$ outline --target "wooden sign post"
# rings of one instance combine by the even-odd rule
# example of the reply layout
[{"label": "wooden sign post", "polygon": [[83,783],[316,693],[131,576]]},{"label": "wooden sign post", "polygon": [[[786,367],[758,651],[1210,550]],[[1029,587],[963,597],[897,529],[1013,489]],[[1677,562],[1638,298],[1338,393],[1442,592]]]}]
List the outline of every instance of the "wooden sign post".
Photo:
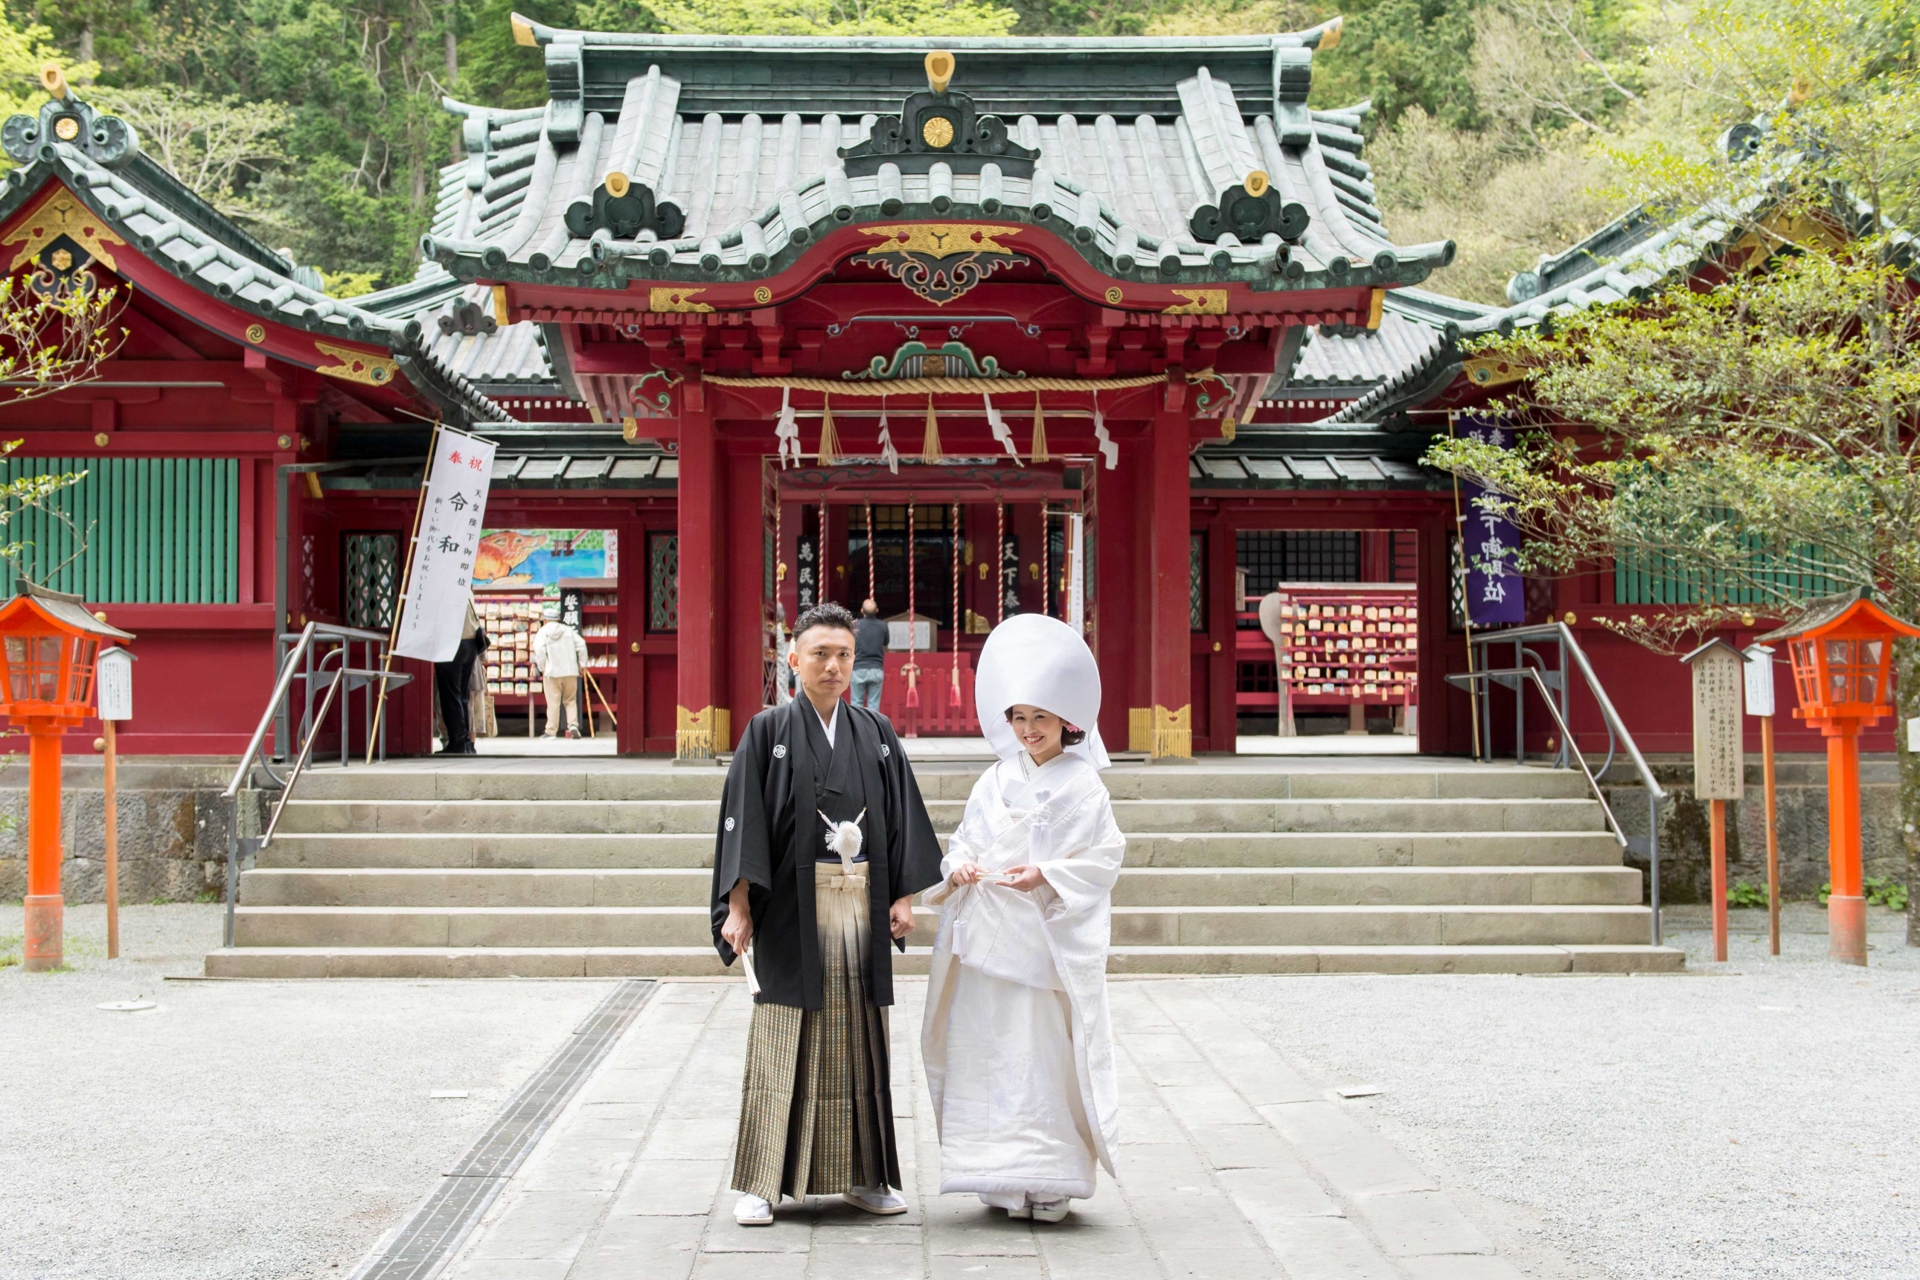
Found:
[{"label": "wooden sign post", "polygon": [[1775,699],[1772,647],[1753,642],[1744,651],[1746,713],[1761,720],[1766,832],[1770,955],[1780,955],[1780,896],[1776,818],[1776,784],[1773,722]]},{"label": "wooden sign post", "polygon": [[117,959],[119,948],[119,903],[117,849],[116,722],[132,718],[131,670],[135,655],[123,648],[111,647],[98,654],[96,665],[97,713],[103,724],[104,884],[107,919],[107,953],[109,959]]},{"label": "wooden sign post", "polygon": [[1681,658],[1692,671],[1693,732],[1695,797],[1711,804],[1712,895],[1714,958],[1722,963],[1728,959],[1726,839],[1726,801],[1740,799],[1743,785],[1742,696],[1745,660],[1739,651],[1723,640],[1715,639]]}]

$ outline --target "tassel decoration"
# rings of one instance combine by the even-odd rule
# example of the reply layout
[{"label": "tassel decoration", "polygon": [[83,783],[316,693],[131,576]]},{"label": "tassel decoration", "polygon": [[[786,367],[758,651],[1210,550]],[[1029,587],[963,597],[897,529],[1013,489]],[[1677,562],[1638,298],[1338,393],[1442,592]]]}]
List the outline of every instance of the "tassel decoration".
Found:
[{"label": "tassel decoration", "polygon": [[1047,443],[1044,414],[1039,394],[1036,393],[1034,410],[1031,461],[1036,464],[1043,464],[1050,460]]},{"label": "tassel decoration", "polygon": [[936,414],[931,394],[928,399],[926,420],[921,461],[930,465],[939,463],[943,457]]},{"label": "tassel decoration", "polygon": [[834,420],[831,410],[830,395],[823,396],[823,410],[818,455],[818,463],[823,466],[831,465],[839,460],[841,452]]}]

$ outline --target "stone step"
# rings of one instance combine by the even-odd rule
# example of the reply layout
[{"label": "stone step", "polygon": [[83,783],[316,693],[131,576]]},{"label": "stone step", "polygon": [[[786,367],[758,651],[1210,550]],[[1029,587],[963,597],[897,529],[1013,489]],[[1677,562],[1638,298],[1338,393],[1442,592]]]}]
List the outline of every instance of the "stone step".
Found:
[{"label": "stone step", "polygon": [[[1632,944],[1648,937],[1651,919],[1646,907],[1622,905],[1447,905],[1407,906],[1285,906],[1115,907],[1111,935],[1115,946],[1396,946]],[[710,917],[704,907],[409,907],[241,906],[235,912],[235,943],[241,947],[697,947],[711,942]],[[921,907],[912,941],[930,945],[937,916]]]},{"label": "stone step", "polygon": [[[1118,765],[1102,775],[1115,800],[1328,799],[1584,798],[1590,793],[1577,771],[1457,762],[1433,767],[1353,770],[1311,763],[1216,764],[1203,759],[1185,767]],[[603,765],[587,762],[562,770],[528,769],[525,762],[491,761],[471,766],[406,764],[313,771],[303,776],[298,793],[301,799],[364,802],[388,800],[491,800],[516,803],[525,800],[619,801],[719,799],[724,778],[723,770]],[[965,801],[983,765],[920,762],[914,772],[925,799]]]},{"label": "stone step", "polygon": [[[1603,812],[1594,800],[1577,798],[1521,799],[1150,800],[1114,801],[1113,810],[1122,831],[1216,833],[1274,831],[1594,831],[1604,829]],[[296,799],[288,803],[280,829],[289,832],[431,833],[452,834],[712,833],[717,825],[718,805],[706,800],[608,801],[462,801],[406,800],[369,802]],[[951,831],[961,818],[963,802],[937,801],[927,806],[938,830]]]},{"label": "stone step", "polygon": [[[1641,873],[1629,867],[1481,868],[1123,868],[1112,900],[1117,907],[1443,905],[1637,905],[1641,899]],[[240,900],[245,906],[374,907],[701,907],[708,901],[712,875],[705,869],[524,870],[498,869],[360,869],[255,869],[242,874]]]},{"label": "stone step", "polygon": [[[1107,968],[1113,975],[1380,973],[1465,973],[1676,972],[1684,966],[1683,951],[1640,944],[1390,946],[1114,947]],[[344,977],[439,978],[524,977],[728,977],[711,947],[610,947],[495,948],[323,947],[250,947],[215,950],[206,957],[205,970],[209,977],[275,979]],[[926,947],[913,947],[893,960],[896,974],[924,974],[930,957]]]},{"label": "stone step", "polygon": [[[1620,866],[1619,844],[1606,831],[1487,831],[1387,833],[1344,830],[1340,832],[1256,832],[1217,834],[1128,833],[1128,866],[1191,867],[1548,866]],[[710,867],[714,842],[712,833],[551,834],[534,832],[465,835],[282,831],[258,857],[262,868],[550,868],[554,869],[685,868]]]}]

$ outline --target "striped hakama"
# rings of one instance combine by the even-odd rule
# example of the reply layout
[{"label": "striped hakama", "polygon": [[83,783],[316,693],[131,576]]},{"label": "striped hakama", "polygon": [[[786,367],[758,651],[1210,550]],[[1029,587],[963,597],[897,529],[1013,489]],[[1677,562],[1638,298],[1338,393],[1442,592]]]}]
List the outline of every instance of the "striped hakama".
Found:
[{"label": "striped hakama", "polygon": [[871,931],[866,874],[862,864],[849,864],[852,874],[825,862],[815,867],[815,908],[822,964],[823,1007],[815,1012],[773,1003],[756,1003],[750,1027],[732,1188],[777,1203],[781,1196],[837,1195],[854,1187],[898,1187],[901,1183],[892,1127],[887,1011],[869,1003],[863,969]]}]

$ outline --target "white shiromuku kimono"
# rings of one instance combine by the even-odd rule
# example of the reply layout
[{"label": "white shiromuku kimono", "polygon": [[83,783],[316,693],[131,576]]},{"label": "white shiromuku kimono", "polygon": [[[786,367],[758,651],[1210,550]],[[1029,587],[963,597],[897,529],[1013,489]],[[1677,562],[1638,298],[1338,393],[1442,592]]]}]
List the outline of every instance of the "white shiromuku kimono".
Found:
[{"label": "white shiromuku kimono", "polygon": [[986,881],[957,888],[945,881],[925,896],[943,912],[931,962],[922,1051],[941,1142],[942,1193],[973,1192],[995,1207],[1017,1208],[1029,1199],[1087,1198],[1095,1191],[1096,1161],[1111,1173],[1118,1136],[1118,1090],[1105,981],[1110,929],[1110,895],[1122,863],[1125,843],[1097,768],[1075,748],[1037,767],[1024,751],[1009,754],[978,780],[942,865],[944,874],[970,860],[990,873],[1029,863],[1041,867],[1046,883],[1030,894]]}]

